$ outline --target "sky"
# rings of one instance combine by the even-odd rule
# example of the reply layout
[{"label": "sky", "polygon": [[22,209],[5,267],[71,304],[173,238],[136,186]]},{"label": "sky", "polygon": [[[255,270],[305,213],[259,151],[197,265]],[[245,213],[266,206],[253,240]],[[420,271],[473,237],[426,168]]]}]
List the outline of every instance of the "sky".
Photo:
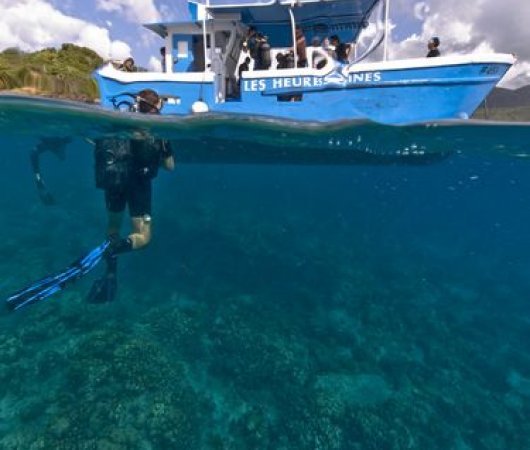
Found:
[{"label": "sky", "polygon": [[[0,50],[10,47],[18,47],[25,51],[33,51],[48,47],[56,47],[68,42],[92,48],[104,58],[123,59],[131,55],[139,65],[155,70],[160,70],[159,49],[163,42],[157,35],[143,28],[140,24],[161,21],[172,21],[187,14],[187,4],[185,0],[0,0]],[[390,15],[392,26],[389,49],[389,59],[399,59],[423,56],[426,52],[426,43],[433,35],[441,39],[441,50],[444,55],[486,52],[515,53],[518,60],[501,85],[514,88],[530,83],[530,0],[422,0],[390,0]]]}]

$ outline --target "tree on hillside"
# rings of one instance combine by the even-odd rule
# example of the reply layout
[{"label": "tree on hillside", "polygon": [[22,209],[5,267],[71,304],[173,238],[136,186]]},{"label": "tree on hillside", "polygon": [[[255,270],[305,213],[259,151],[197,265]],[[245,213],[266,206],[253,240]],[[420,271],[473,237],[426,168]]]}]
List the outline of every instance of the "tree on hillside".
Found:
[{"label": "tree on hillside", "polygon": [[27,53],[17,48],[8,48],[0,53],[0,89],[30,88],[41,94],[70,98],[92,100],[97,97],[97,87],[90,74],[103,63],[103,59],[94,51],[85,47],[80,47],[70,43],[65,43],[59,49],[53,48],[47,48],[31,53]]}]

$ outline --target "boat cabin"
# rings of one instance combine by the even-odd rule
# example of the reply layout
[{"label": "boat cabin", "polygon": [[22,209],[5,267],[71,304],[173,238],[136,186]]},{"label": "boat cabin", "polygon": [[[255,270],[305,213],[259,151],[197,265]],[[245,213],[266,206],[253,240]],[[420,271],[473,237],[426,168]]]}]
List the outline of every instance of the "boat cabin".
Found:
[{"label": "boat cabin", "polygon": [[281,56],[292,55],[293,62],[287,68],[296,69],[297,73],[304,69],[296,64],[300,57],[296,53],[296,28],[300,27],[306,40],[307,70],[314,72],[314,61],[319,58],[318,70],[325,74],[337,63],[320,45],[314,47],[309,44],[317,36],[320,41],[336,34],[343,42],[354,42],[361,31],[367,24],[368,17],[379,0],[347,0],[331,2],[316,2],[300,1],[295,4],[283,1],[212,0],[206,3],[199,0],[189,3],[190,21],[148,24],[144,26],[161,36],[165,42],[165,60],[163,65],[166,73],[204,73],[204,83],[213,75],[214,81],[215,102],[219,103],[228,100],[241,100],[241,84],[239,67],[251,53],[245,45],[252,29],[267,42],[266,68],[256,66],[255,58],[251,58],[249,72],[243,74],[243,78],[256,79],[281,69],[278,62]]}]

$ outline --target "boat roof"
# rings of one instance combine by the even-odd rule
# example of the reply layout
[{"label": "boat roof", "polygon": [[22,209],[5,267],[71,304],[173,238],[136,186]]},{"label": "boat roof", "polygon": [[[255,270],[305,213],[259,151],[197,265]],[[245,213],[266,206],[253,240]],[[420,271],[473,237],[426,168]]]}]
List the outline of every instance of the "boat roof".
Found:
[{"label": "boat roof", "polygon": [[349,26],[353,28],[358,28],[364,25],[373,9],[381,0],[255,0],[189,0],[189,4],[201,5],[212,11],[218,11],[240,13],[244,23],[258,27],[274,24],[281,24],[291,21],[288,12],[288,7],[293,6],[293,12],[297,23],[304,28],[315,26],[331,28]]},{"label": "boat roof", "polygon": [[293,12],[296,23],[302,27],[305,32],[315,35],[324,36],[337,35],[343,40],[348,42],[356,40],[361,30],[367,26],[369,17],[373,10],[382,0],[298,0],[294,2],[290,0],[188,0],[189,19],[178,22],[145,24],[144,26],[162,37],[166,36],[170,28],[174,32],[188,33],[191,28],[200,27],[202,23],[199,10],[205,8],[211,12],[215,21],[228,16],[240,18],[245,25],[254,27],[260,32],[268,36],[271,45],[290,45],[291,39],[291,24],[288,9],[293,4]]},{"label": "boat roof", "polygon": [[194,20],[193,21],[187,20],[185,21],[171,22],[155,23],[151,23],[143,24],[144,27],[154,32],[164,39],[167,35],[170,28],[174,33],[180,31],[183,33],[189,33],[190,28],[196,27],[199,32],[202,28],[202,22]]}]

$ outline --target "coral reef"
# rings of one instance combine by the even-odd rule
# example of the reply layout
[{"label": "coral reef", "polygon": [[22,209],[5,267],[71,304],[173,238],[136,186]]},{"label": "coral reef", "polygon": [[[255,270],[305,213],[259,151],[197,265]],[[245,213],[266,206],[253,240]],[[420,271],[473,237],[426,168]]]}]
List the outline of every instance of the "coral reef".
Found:
[{"label": "coral reef", "polygon": [[[216,450],[253,449],[369,450],[404,449],[522,449],[530,447],[530,357],[526,348],[530,320],[526,300],[528,259],[518,252],[519,278],[488,283],[483,267],[504,269],[495,251],[482,257],[482,261],[454,259],[465,251],[472,236],[453,238],[440,232],[418,236],[409,223],[400,229],[394,222],[404,207],[399,197],[390,202],[386,177],[374,189],[373,172],[357,172],[364,193],[373,192],[369,209],[361,192],[338,212],[328,204],[328,194],[319,206],[297,206],[306,196],[296,193],[298,172],[288,172],[275,197],[256,206],[257,193],[244,194],[221,169],[208,176],[222,180],[214,187],[191,170],[166,198],[151,249],[126,256],[120,261],[119,298],[110,305],[87,305],[82,301],[91,280],[72,286],[61,295],[14,315],[0,317],[0,449],[59,450],[85,449],[108,450],[193,449]],[[42,239],[41,229],[25,228],[22,217],[5,218],[6,242],[0,250],[0,272],[8,287],[22,285],[61,263],[57,254],[71,256],[86,245],[83,236],[66,244],[61,239],[78,222],[63,212],[51,243]],[[19,251],[21,241],[31,244],[31,254]],[[260,174],[268,188],[272,171]],[[22,274],[14,274],[13,265],[26,267]],[[227,194],[220,187],[227,184],[234,191]]]}]

